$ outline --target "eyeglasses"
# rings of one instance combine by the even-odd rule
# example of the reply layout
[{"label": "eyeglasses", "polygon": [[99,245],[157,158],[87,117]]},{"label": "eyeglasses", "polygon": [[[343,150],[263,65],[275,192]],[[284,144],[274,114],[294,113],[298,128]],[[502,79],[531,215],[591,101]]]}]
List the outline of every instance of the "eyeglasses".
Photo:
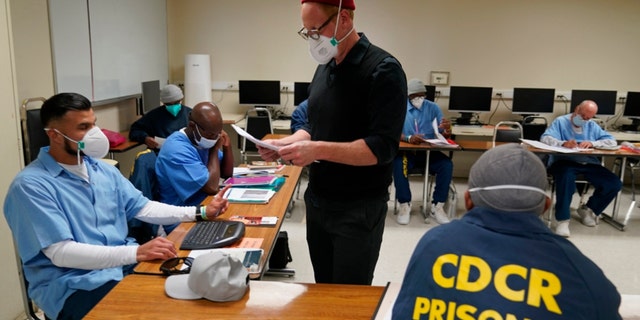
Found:
[{"label": "eyeglasses", "polygon": [[320,37],[320,33],[323,28],[327,26],[332,19],[339,13],[337,12],[336,12],[329,17],[319,28],[310,30],[306,30],[304,27],[299,30],[298,33],[304,40],[308,40],[310,38],[314,40],[318,40]]},{"label": "eyeglasses", "polygon": [[203,129],[202,132],[204,132],[204,135],[207,135],[206,139],[217,140],[218,140],[220,136],[221,132],[219,132],[215,134],[211,134],[205,130],[205,128],[198,124],[196,121],[192,120],[196,125],[197,129],[199,135],[202,136],[204,136],[203,135],[198,128],[202,128]]},{"label": "eyeglasses", "polygon": [[[166,260],[162,263],[160,267],[160,271],[166,276],[178,274],[188,274],[192,265],[193,261],[193,257],[177,257]],[[181,264],[188,266],[183,269],[178,269],[177,266]]]}]

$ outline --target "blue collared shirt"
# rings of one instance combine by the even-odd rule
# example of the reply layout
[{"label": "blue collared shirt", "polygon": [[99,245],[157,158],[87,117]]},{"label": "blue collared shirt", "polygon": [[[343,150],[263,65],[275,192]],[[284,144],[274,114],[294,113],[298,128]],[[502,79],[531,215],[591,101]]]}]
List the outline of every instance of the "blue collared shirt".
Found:
[{"label": "blue collared shirt", "polygon": [[437,119],[438,126],[441,122],[444,115],[437,104],[431,101],[425,99],[420,110],[413,106],[409,100],[407,102],[407,110],[403,127],[403,134],[406,136],[418,134],[423,134],[425,139],[432,139],[436,137],[435,133],[432,127],[432,123],[433,119]]},{"label": "blue collared shirt", "polygon": [[82,159],[88,168],[89,182],[65,170],[48,152],[50,147],[43,147],[40,151],[37,159],[19,173],[10,185],[4,204],[4,214],[13,234],[29,285],[29,296],[51,317],[57,317],[66,299],[77,290],[92,290],[111,280],[120,281],[123,277],[122,267],[93,270],[86,270],[56,267],[41,251],[54,243],[67,240],[94,245],[111,246],[135,245],[133,238],[127,238],[127,220],[133,218],[149,201],[113,166],[86,156]]}]

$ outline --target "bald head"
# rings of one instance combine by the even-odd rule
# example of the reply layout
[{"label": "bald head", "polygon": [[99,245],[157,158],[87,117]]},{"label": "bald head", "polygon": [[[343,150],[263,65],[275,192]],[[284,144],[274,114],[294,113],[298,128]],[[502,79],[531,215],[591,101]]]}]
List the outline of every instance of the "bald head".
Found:
[{"label": "bald head", "polygon": [[589,120],[593,118],[597,114],[598,108],[597,104],[594,101],[590,100],[585,100],[575,107],[573,116],[578,115],[580,115],[582,119],[587,120]]},{"label": "bald head", "polygon": [[205,137],[210,138],[217,136],[222,131],[223,125],[223,120],[220,112],[217,106],[210,102],[200,102],[194,106],[189,117],[190,122],[188,127],[192,130],[196,130],[196,125],[199,132]]}]

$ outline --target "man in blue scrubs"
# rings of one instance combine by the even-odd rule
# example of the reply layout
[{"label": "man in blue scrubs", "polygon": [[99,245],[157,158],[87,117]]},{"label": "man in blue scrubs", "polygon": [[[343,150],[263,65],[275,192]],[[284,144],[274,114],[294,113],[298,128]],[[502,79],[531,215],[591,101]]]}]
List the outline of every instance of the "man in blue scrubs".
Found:
[{"label": "man in blue scrubs", "polygon": [[209,102],[202,102],[195,105],[190,115],[187,127],[175,132],[168,137],[160,151],[156,163],[156,172],[160,189],[160,202],[176,205],[198,205],[209,195],[218,193],[220,178],[227,178],[232,176],[234,162],[230,138],[223,130],[223,121],[220,111],[217,106]]},{"label": "man in blue scrubs", "polygon": [[139,246],[133,238],[127,238],[127,220],[135,218],[153,224],[168,224],[214,217],[228,206],[227,200],[217,197],[206,207],[177,207],[148,200],[113,166],[100,160],[110,150],[107,138],[95,124],[96,120],[90,101],[81,95],[73,93],[60,93],[45,101],[39,113],[51,146],[41,148],[37,158],[16,176],[9,188],[4,205],[4,214],[13,235],[28,284],[28,295],[44,312],[48,319],[82,319],[138,262],[177,257],[174,243],[159,236]]}]

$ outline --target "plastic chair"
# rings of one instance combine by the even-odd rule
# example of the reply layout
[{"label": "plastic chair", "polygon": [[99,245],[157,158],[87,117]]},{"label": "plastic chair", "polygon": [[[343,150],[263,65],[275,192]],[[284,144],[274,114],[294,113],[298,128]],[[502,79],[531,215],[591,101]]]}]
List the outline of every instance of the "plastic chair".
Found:
[{"label": "plastic chair", "polygon": [[541,116],[528,116],[523,119],[522,125],[523,137],[525,139],[539,141],[542,134],[546,131],[548,124],[547,119]]},{"label": "plastic chair", "polygon": [[[262,139],[267,134],[273,133],[272,122],[270,112],[265,108],[253,108],[255,109],[248,110],[246,114],[246,125],[245,130],[250,134],[257,139]],[[247,163],[248,157],[259,157],[258,149],[254,143],[243,137],[241,139],[241,154],[243,163]]]},{"label": "plastic chair", "polygon": [[44,97],[26,98],[22,103],[20,112],[22,132],[23,147],[24,165],[28,164],[37,158],[40,148],[49,145],[49,139],[41,122],[40,115],[40,108],[31,108],[28,106],[39,102],[40,105],[46,101]]},{"label": "plastic chair", "polygon": [[[519,122],[513,121],[502,121],[495,125],[493,133],[492,142],[492,147],[496,147],[496,142],[511,142],[520,143],[523,136],[523,130],[522,126]],[[510,128],[504,128],[505,126]]]},{"label": "plastic chair", "polygon": [[[149,199],[154,200],[159,200],[159,187],[155,171],[155,164],[157,157],[154,151],[149,148],[137,154],[131,170],[129,181]],[[143,244],[152,239],[158,234],[159,226],[141,221],[134,218],[128,221],[128,228],[129,232],[128,236],[135,238],[139,244]]]}]

